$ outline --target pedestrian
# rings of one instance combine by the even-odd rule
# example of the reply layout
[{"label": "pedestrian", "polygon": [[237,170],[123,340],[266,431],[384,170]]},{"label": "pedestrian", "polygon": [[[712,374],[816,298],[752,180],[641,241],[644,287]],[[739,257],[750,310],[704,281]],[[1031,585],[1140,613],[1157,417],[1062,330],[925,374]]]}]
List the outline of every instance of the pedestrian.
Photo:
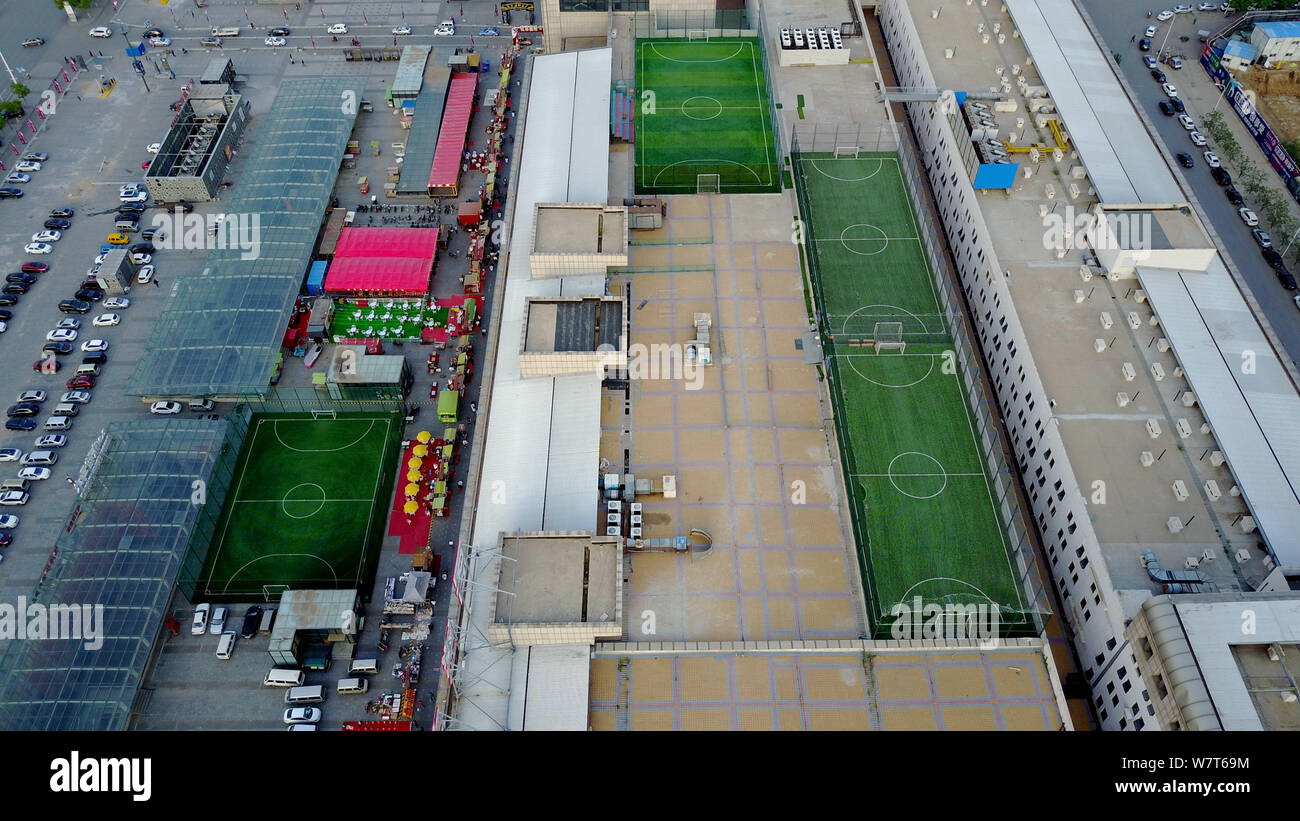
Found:
[{"label": "pedestrian", "polygon": [[81,101],[81,99],[82,99],[80,94],[78,94],[76,95],[78,100]]},{"label": "pedestrian", "polygon": [[159,279],[155,278],[153,281],[153,283],[156,287],[160,287],[160,284]]},{"label": "pedestrian", "polygon": [[458,480],[457,485],[458,489],[459,489],[463,488],[464,484],[463,480]]},{"label": "pedestrian", "polygon": [[1136,39],[1136,35],[1133,35],[1131,38],[1131,42],[1134,42]]}]

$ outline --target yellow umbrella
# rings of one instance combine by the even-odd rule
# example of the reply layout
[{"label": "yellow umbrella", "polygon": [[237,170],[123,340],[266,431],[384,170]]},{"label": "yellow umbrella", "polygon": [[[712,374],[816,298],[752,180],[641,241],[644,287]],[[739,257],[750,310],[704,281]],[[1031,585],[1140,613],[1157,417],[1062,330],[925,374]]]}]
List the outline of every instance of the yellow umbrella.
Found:
[{"label": "yellow umbrella", "polygon": [[412,451],[413,455],[417,457],[425,457],[428,453],[428,446],[421,444],[414,447]]},{"label": "yellow umbrella", "polygon": [[408,467],[413,470],[418,469],[423,464],[422,460],[418,457],[412,456],[408,461]]},{"label": "yellow umbrella", "polygon": [[432,437],[431,432],[427,431],[421,431],[418,433],[416,438],[419,443],[425,443],[429,442]]},{"label": "yellow umbrella", "polygon": [[413,514],[417,512],[419,508],[418,504],[415,500],[406,501],[403,509],[406,514]]},{"label": "yellow umbrella", "polygon": [[405,486],[404,492],[407,497],[412,497],[419,493],[419,485],[414,481]]},{"label": "yellow umbrella", "polygon": [[411,469],[406,476],[408,482],[416,483],[420,481],[422,477],[420,473],[417,470]]}]

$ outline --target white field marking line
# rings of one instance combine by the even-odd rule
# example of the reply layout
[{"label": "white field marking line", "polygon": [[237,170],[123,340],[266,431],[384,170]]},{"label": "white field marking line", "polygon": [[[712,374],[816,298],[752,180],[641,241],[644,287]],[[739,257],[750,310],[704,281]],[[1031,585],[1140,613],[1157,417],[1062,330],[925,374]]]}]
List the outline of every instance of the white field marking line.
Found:
[{"label": "white field marking line", "polygon": [[[891,237],[883,236],[879,238],[851,238],[847,241],[876,242],[883,240],[891,242],[896,241],[915,241],[920,242],[920,237]],[[823,238],[811,240],[817,242],[841,243],[843,240],[836,238]],[[872,225],[868,223],[857,223],[847,226],[844,230],[861,225]]]},{"label": "white field marking line", "polygon": [[[234,518],[234,510],[232,506],[231,515],[227,516],[218,545],[217,554],[214,558],[212,566],[214,571],[219,564],[220,556],[225,544],[231,522]],[[256,439],[260,432],[263,424],[266,420],[259,419],[253,433],[252,440],[248,443],[249,453],[253,452]],[[241,474],[233,495],[228,498],[238,500],[243,480],[247,474],[246,468]],[[225,587],[229,588],[229,579]]]},{"label": "white field marking line", "polygon": [[648,44],[648,47],[656,52],[660,58],[673,62],[688,64],[695,63],[713,63],[724,62],[737,56],[740,52],[742,46],[748,46],[752,49],[752,43],[742,43],[737,45],[736,49],[732,54],[725,57],[714,59],[700,59],[688,60],[672,58],[664,54],[658,49],[657,44],[652,42]]},{"label": "white field marking line", "polygon": [[[365,530],[362,538],[368,537],[373,520],[377,503],[375,495],[379,483],[383,475],[383,460],[381,455],[376,470],[375,482],[372,487],[371,502]],[[366,550],[359,551],[358,564],[356,570],[356,578],[360,579],[363,565],[366,555]],[[387,442],[393,419],[386,419],[386,424],[383,441]]]},{"label": "white field marking line", "polygon": [[330,564],[319,555],[314,553],[277,553],[260,556],[247,562],[235,571],[229,578],[222,591],[223,595],[227,592],[237,576],[254,563],[272,558],[305,557],[315,559],[324,565],[331,573],[337,585],[338,579],[337,574]]},{"label": "white field marking line", "polygon": [[855,477],[871,477],[875,478],[884,477],[914,477],[965,476],[972,477],[985,475],[981,472],[966,473],[962,472],[945,472],[941,473],[901,473],[897,472],[889,473],[854,473],[849,475]]},{"label": "white field marking line", "polygon": [[[765,167],[767,171],[767,182],[763,185],[772,185],[771,170],[777,161],[771,149],[769,137],[769,132],[771,125],[767,118],[767,112],[761,112],[760,121],[764,137],[765,161]],[[751,66],[754,82],[754,87],[759,108],[763,108],[762,96],[759,92],[759,86],[757,78],[757,62],[755,58],[755,45],[746,41],[745,45],[749,46]]]},{"label": "white field marking line", "polygon": [[318,500],[314,499],[296,499],[292,500],[278,499],[246,499],[237,501],[235,504],[261,504],[274,503],[278,504],[286,501],[293,503],[321,502],[325,503],[342,502],[356,502],[369,501],[363,497],[361,498],[323,498]]},{"label": "white field marking line", "polygon": [[[317,422],[322,420],[314,419],[310,420],[304,419],[289,419],[285,420],[273,420],[273,427],[277,440],[281,446],[288,450],[300,453],[323,453],[336,452],[350,448],[367,437],[376,420],[370,420],[370,424],[365,431],[356,439],[342,446],[334,448],[318,448],[306,449],[293,447],[284,442],[278,432],[278,423],[283,422]],[[361,421],[359,420],[343,420],[347,421]]]},{"label": "white field marking line", "polygon": [[[861,372],[853,361],[849,360],[849,365],[860,378],[869,383],[885,389],[906,389],[917,385],[926,380],[933,372],[935,354],[917,354],[931,357],[929,365],[925,374],[909,383],[896,385],[884,383],[870,378]],[[858,357],[882,358],[888,355],[865,354]]]},{"label": "white field marking line", "polygon": [[840,158],[841,160],[848,159],[852,159],[856,162],[869,162],[874,159],[877,163],[876,169],[866,176],[849,178],[836,176],[826,172],[816,165],[819,160],[809,160],[805,162],[819,173],[828,178],[843,182],[855,182],[868,180],[874,177],[883,170],[884,158]]},{"label": "white field marking line", "polygon": [[761,179],[753,169],[744,164],[734,161],[714,158],[710,159],[693,158],[675,162],[665,166],[656,174],[652,185],[658,185],[659,178],[666,170],[679,165],[690,165],[704,163],[722,163],[734,165],[742,168],[750,172],[755,178],[758,184],[763,184]]},{"label": "white field marking line", "polygon": [[[901,165],[898,170],[897,189],[902,193],[902,200],[906,208],[909,219],[909,223],[912,227],[914,232],[919,238],[919,228],[912,210],[912,204],[907,195],[907,189],[901,180]],[[934,273],[929,269],[930,261],[923,254],[923,259],[927,283],[932,295],[936,313],[940,313],[941,309],[933,281]]]},{"label": "white field marking line", "polygon": [[[989,511],[993,517],[1001,546],[1004,559],[1006,563],[1012,588],[1015,592],[1017,602],[1023,610],[1025,605],[1010,556],[1010,547],[998,512],[999,508],[994,501],[989,478],[985,472],[984,481],[989,501]],[[958,387],[957,392],[967,422],[970,435],[970,442],[975,451],[977,461],[984,467],[980,454],[979,439],[974,429],[965,392]],[[960,385],[959,374],[954,374],[954,381]]]}]

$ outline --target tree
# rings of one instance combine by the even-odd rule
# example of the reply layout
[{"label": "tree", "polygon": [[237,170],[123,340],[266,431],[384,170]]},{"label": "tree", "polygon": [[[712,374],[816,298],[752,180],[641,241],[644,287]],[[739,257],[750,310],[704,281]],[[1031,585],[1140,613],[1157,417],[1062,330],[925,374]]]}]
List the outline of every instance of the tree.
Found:
[{"label": "tree", "polygon": [[20,101],[16,100],[10,100],[0,104],[0,111],[6,120],[19,116],[24,112]]},{"label": "tree", "polygon": [[15,98],[21,100],[31,93],[31,89],[23,84],[15,81],[11,83],[10,89]]}]

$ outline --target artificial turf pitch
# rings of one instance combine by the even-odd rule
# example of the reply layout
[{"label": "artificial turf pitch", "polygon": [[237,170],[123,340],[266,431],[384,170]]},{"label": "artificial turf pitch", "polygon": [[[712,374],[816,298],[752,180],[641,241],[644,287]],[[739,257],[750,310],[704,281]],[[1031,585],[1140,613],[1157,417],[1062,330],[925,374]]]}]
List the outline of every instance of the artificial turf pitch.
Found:
[{"label": "artificial turf pitch", "polygon": [[777,192],[781,186],[762,62],[762,48],[757,38],[717,39],[705,42],[674,38],[639,40],[637,44],[636,191],[642,194],[670,194],[697,193],[697,174],[719,174],[719,193]]},{"label": "artificial turf pitch", "polygon": [[210,600],[246,601],[286,587],[292,589],[357,587],[368,591],[378,558],[387,508],[394,481],[402,425],[394,413],[339,413],[337,419],[314,419],[311,414],[259,414],[253,418],[235,469],[231,492],[220,517],[201,577],[200,593]]},{"label": "artificial turf pitch", "polygon": [[[920,596],[928,602],[962,604],[994,603],[1020,612],[1024,599],[1014,572],[954,357],[951,336],[939,306],[895,155],[883,153],[838,160],[826,155],[796,155],[795,170],[808,207],[807,249],[813,260],[814,291],[824,317],[838,425],[842,434],[844,471],[851,502],[879,618],[895,603]],[[871,339],[879,321],[901,322],[907,351],[874,353],[873,347],[849,344],[851,340]]]}]

